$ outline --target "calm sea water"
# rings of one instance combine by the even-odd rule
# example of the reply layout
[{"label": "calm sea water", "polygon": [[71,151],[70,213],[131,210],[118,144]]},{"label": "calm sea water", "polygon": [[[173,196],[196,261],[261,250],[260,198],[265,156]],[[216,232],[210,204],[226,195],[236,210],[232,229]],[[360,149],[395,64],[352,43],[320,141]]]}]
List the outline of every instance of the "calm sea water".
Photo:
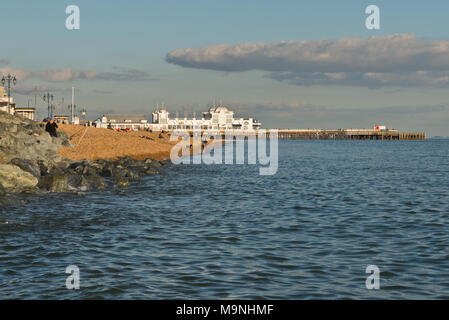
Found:
[{"label": "calm sea water", "polygon": [[[160,175],[148,177],[128,189],[89,193],[15,197],[13,205],[0,207],[0,298],[55,299],[67,298],[94,299],[237,299],[390,298],[449,298],[449,140],[430,140],[426,141],[279,141],[279,169],[275,176],[258,176],[258,165],[185,165],[173,166]],[[366,290],[366,265],[376,264],[380,270],[380,290]],[[66,278],[65,269],[70,264],[80,268],[80,290],[67,290],[65,284]]]}]

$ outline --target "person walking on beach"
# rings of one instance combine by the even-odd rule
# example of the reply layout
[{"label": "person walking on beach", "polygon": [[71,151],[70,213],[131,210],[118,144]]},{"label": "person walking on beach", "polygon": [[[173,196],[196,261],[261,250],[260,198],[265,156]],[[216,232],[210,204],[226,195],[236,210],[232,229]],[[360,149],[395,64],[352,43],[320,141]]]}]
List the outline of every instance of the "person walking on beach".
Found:
[{"label": "person walking on beach", "polygon": [[56,128],[58,128],[57,124],[52,120],[54,119],[50,119],[49,122],[47,122],[45,129],[52,137],[57,137]]}]

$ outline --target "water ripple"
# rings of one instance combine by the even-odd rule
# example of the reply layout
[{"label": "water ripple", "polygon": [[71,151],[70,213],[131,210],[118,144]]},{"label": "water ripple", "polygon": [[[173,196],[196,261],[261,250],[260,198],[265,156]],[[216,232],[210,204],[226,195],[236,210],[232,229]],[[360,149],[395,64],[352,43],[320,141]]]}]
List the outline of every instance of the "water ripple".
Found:
[{"label": "water ripple", "polygon": [[[448,168],[449,140],[430,140],[423,142],[305,141],[280,141],[278,173],[274,176],[259,176],[257,166],[196,165],[174,166],[162,174],[144,178],[140,183],[123,190],[44,196],[15,196],[0,203],[0,298],[67,299],[306,299],[340,298],[345,299],[426,298],[447,299],[449,286],[449,236],[447,229],[449,214],[449,172]],[[65,267],[74,264],[80,268],[81,290],[74,291],[65,289]],[[377,265],[381,271],[381,290],[367,290],[365,268],[371,264]]]}]

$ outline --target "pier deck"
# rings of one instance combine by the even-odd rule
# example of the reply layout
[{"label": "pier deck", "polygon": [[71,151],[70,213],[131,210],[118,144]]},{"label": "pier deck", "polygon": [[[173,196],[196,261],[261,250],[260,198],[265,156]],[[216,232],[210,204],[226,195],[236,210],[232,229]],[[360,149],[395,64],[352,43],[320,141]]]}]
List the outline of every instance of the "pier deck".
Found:
[{"label": "pier deck", "polygon": [[291,129],[278,129],[278,135],[279,139],[321,139],[326,140],[330,139],[353,140],[425,140],[427,135],[423,132],[413,133],[402,133],[397,130],[379,130],[357,129],[324,130],[318,129],[299,130]]},{"label": "pier deck", "polygon": [[[426,140],[426,132],[400,132],[397,130],[390,129],[382,130],[360,129],[337,129],[333,130],[325,129],[275,129],[278,133],[278,139],[285,139],[324,140]],[[210,134],[216,134],[221,135],[223,139],[228,135],[241,136],[258,135],[258,131],[207,131]],[[266,135],[269,136],[272,129],[266,129]],[[195,132],[203,134],[206,134],[206,131],[200,130]],[[194,135],[194,131],[189,130],[188,133],[192,136]]]}]

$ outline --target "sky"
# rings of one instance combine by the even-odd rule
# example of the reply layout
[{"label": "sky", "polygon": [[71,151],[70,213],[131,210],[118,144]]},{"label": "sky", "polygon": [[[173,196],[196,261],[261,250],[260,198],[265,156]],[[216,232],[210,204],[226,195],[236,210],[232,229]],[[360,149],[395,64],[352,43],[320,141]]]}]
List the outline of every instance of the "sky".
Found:
[{"label": "sky", "polygon": [[[19,106],[34,105],[33,87],[38,86],[41,95],[48,91],[54,94],[60,113],[68,113],[66,105],[70,102],[72,84],[76,89],[75,103],[78,109],[86,109],[91,120],[105,113],[142,113],[150,116],[157,103],[163,102],[170,112],[191,115],[194,111],[199,115],[215,100],[228,104],[238,115],[255,117],[267,128],[370,128],[378,124],[405,131],[424,131],[431,135],[449,136],[449,42],[448,1],[350,1],[312,1],[216,0],[112,1],[101,0],[91,1],[34,1],[16,0],[2,3],[1,9],[0,74],[15,74],[18,81],[11,94]],[[368,30],[365,25],[367,5],[377,5],[380,10],[380,30]],[[65,26],[67,15],[65,11],[68,5],[77,5],[80,10],[80,30],[67,30]],[[47,115],[46,103],[38,98],[38,118]]]}]

